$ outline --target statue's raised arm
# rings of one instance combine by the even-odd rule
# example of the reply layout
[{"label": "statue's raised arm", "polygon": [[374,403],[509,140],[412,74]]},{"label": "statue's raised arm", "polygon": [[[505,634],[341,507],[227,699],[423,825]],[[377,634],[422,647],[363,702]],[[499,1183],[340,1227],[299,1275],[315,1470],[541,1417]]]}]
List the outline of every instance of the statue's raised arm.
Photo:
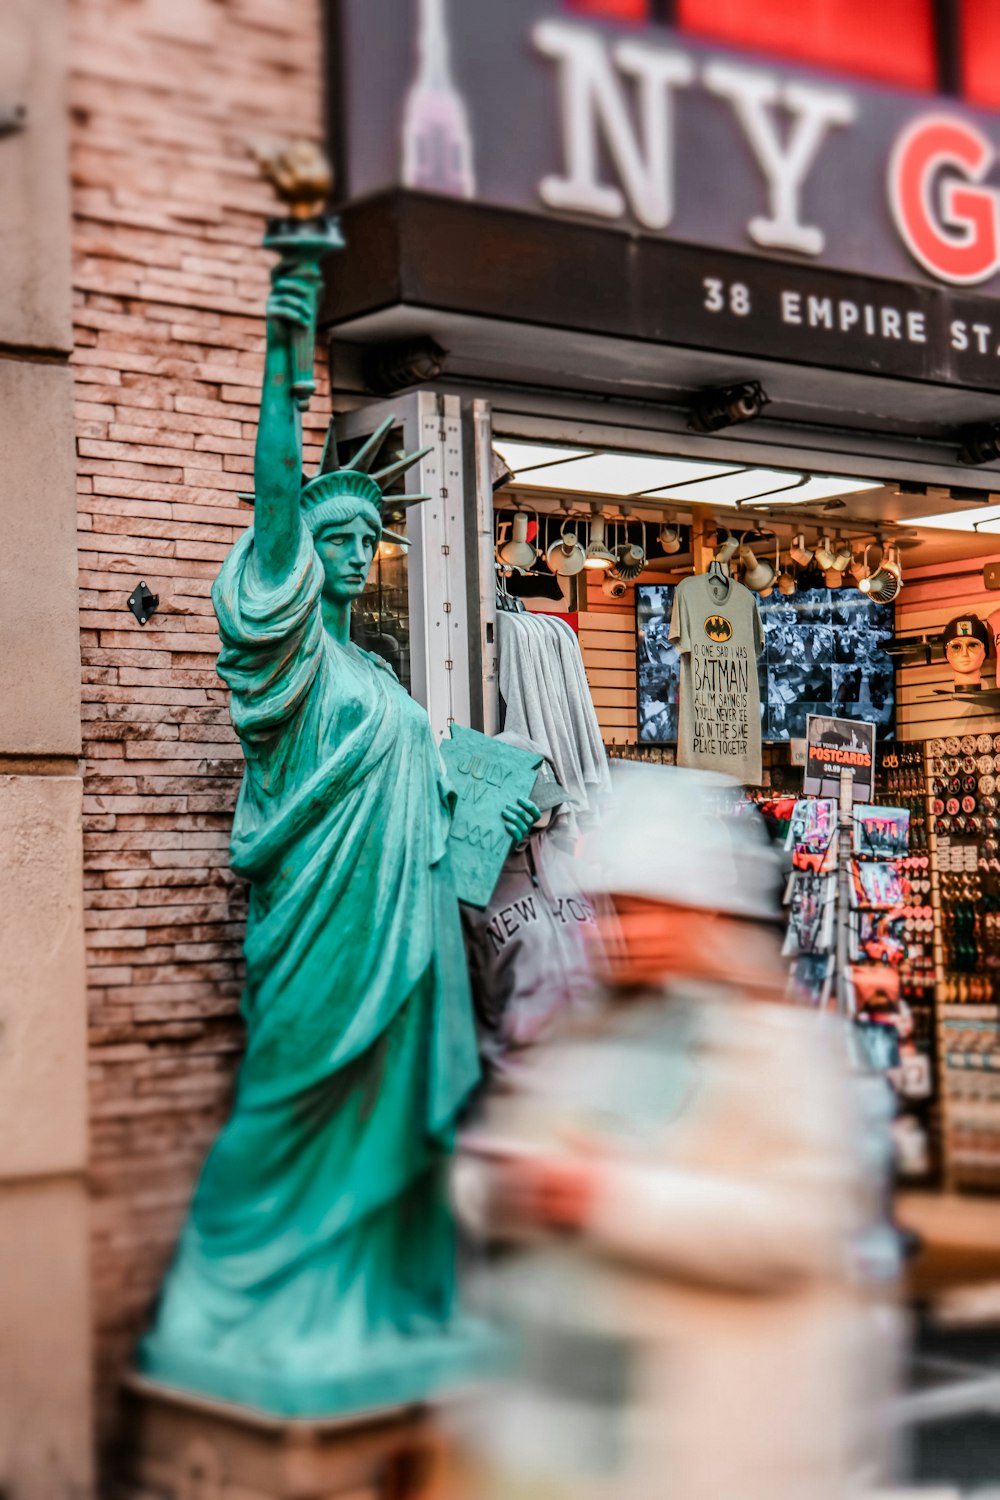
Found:
[{"label": "statue's raised arm", "polygon": [[288,576],[298,553],[302,525],[300,500],[303,468],[301,411],[293,391],[296,330],[307,330],[311,338],[314,327],[320,279],[316,266],[297,266],[284,260],[275,269],[266,310],[266,353],[254,466],[255,499],[254,534],[257,565],[263,582],[274,585]]}]

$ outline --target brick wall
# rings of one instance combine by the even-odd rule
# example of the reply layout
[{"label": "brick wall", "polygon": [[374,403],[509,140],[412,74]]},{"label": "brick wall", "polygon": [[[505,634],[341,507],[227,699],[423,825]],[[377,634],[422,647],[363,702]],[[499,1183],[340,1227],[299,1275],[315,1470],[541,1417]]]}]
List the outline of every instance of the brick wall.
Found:
[{"label": "brick wall", "polygon": [[[226,867],[229,826],[242,764],[214,667],[217,644],[209,594],[218,565],[250,514],[235,492],[250,489],[269,257],[260,248],[263,219],[275,202],[246,151],[249,136],[319,136],[321,105],[319,0],[70,0],[76,383],[85,784],[85,881],[89,949],[93,1248],[99,1399],[107,1432],[113,1392],[166,1265],[200,1161],[225,1112],[242,1035],[237,1017],[244,897]],[[144,629],[125,608],[126,596],[140,578],[160,595],[160,609]],[[325,402],[316,400],[306,436],[314,444],[326,423]]]}]

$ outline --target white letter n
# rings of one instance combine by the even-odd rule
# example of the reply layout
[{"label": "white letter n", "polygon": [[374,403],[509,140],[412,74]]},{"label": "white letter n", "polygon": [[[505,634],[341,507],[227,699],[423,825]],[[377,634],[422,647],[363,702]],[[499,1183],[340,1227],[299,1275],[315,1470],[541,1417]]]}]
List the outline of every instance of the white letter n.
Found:
[{"label": "white letter n", "polygon": [[[780,88],[770,75],[724,63],[711,63],[705,70],[704,83],[711,92],[729,99],[766,180],[770,199],[771,217],[754,217],[748,227],[751,238],[760,245],[794,250],[813,255],[821,254],[825,241],[820,228],[803,224],[800,218],[800,192],[830,126],[850,124],[856,114],[852,97],[843,92],[792,83]],[[769,107],[780,102],[792,117],[787,140],[783,145]]]},{"label": "white letter n", "polygon": [[[673,212],[671,87],[689,83],[694,75],[691,62],[683,55],[623,41],[614,48],[614,65],[638,81],[639,137],[633,129],[626,92],[602,40],[593,34],[559,22],[542,22],[534,28],[534,43],[542,53],[560,61],[561,110],[566,176],[547,176],[538,187],[543,201],[552,208],[589,213],[609,218],[622,217],[627,201],[636,219],[647,228],[660,229],[669,225]],[[599,126],[625,192],[599,182]]]}]

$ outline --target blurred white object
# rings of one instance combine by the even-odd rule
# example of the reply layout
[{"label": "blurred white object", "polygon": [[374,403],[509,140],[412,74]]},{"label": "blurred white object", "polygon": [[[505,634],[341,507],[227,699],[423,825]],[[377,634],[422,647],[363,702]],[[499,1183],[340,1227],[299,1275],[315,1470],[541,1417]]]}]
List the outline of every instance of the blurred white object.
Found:
[{"label": "blurred white object", "polygon": [[777,888],[780,877],[779,859],[771,848],[762,821],[753,809],[734,812],[740,797],[737,784],[721,774],[637,762],[611,761],[612,789],[600,830],[587,848],[595,866],[591,878],[600,890],[749,917],[772,918],[777,912]]},{"label": "blurred white object", "polygon": [[866,1215],[865,1183],[853,1149],[853,1107],[837,1036],[814,1013],[734,998],[714,987],[688,985],[665,1005],[642,999],[614,1008],[580,1035],[534,1053],[508,1093],[495,1097],[477,1131],[476,1153],[463,1162],[462,1200],[474,1219],[490,1222],[490,1176],[507,1162],[567,1159],[593,1164],[598,1186],[578,1231],[528,1234],[521,1253],[500,1263],[491,1285],[494,1308],[517,1323],[524,1339],[521,1380],[484,1403],[472,1439],[485,1479],[464,1495],[515,1500],[857,1500],[849,1479],[868,1461],[866,1423],[879,1424],[887,1337],[848,1271],[851,1236]]}]

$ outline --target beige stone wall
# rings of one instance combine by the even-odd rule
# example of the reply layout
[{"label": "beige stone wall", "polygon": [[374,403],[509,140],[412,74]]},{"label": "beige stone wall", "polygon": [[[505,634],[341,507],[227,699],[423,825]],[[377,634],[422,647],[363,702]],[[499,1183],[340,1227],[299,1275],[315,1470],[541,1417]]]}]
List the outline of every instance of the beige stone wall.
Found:
[{"label": "beige stone wall", "polygon": [[0,140],[0,266],[5,294],[0,299],[0,343],[8,350],[19,349],[32,356],[44,351],[68,354],[72,346],[68,226],[69,204],[65,118],[65,78],[66,48],[64,0],[4,0],[0,13],[0,108],[18,107],[24,111],[22,128]]},{"label": "beige stone wall", "polygon": [[79,641],[77,608],[70,297],[70,225],[67,159],[65,17],[61,0],[8,0],[0,9],[0,111],[22,111],[22,129],[0,136],[0,457],[0,957],[0,1493],[26,1500],[82,1500],[90,1494],[92,1469],[88,1212],[84,1178],[86,1162],[86,1028],[82,913]]},{"label": "beige stone wall", "polygon": [[87,1313],[90,1295],[87,1231],[88,1207],[85,1187],[79,1176],[64,1175],[10,1181],[0,1188],[0,1469],[4,1494],[14,1500],[90,1500],[92,1466],[91,1363]]},{"label": "beige stone wall", "polygon": [[[251,515],[236,493],[250,489],[269,257],[259,248],[264,218],[275,206],[246,149],[250,136],[321,135],[321,44],[319,0],[70,0],[78,506],[85,774],[85,885],[89,965],[91,1169],[99,1396],[104,1419],[171,1252],[197,1170],[226,1109],[242,1035],[237,1018],[244,900],[227,867],[228,830],[242,763],[214,666],[217,644],[209,592],[220,561]],[[128,592],[142,578],[161,598],[159,611],[143,629],[124,608]],[[315,440],[325,425],[324,402],[316,401],[307,432]]]}]

